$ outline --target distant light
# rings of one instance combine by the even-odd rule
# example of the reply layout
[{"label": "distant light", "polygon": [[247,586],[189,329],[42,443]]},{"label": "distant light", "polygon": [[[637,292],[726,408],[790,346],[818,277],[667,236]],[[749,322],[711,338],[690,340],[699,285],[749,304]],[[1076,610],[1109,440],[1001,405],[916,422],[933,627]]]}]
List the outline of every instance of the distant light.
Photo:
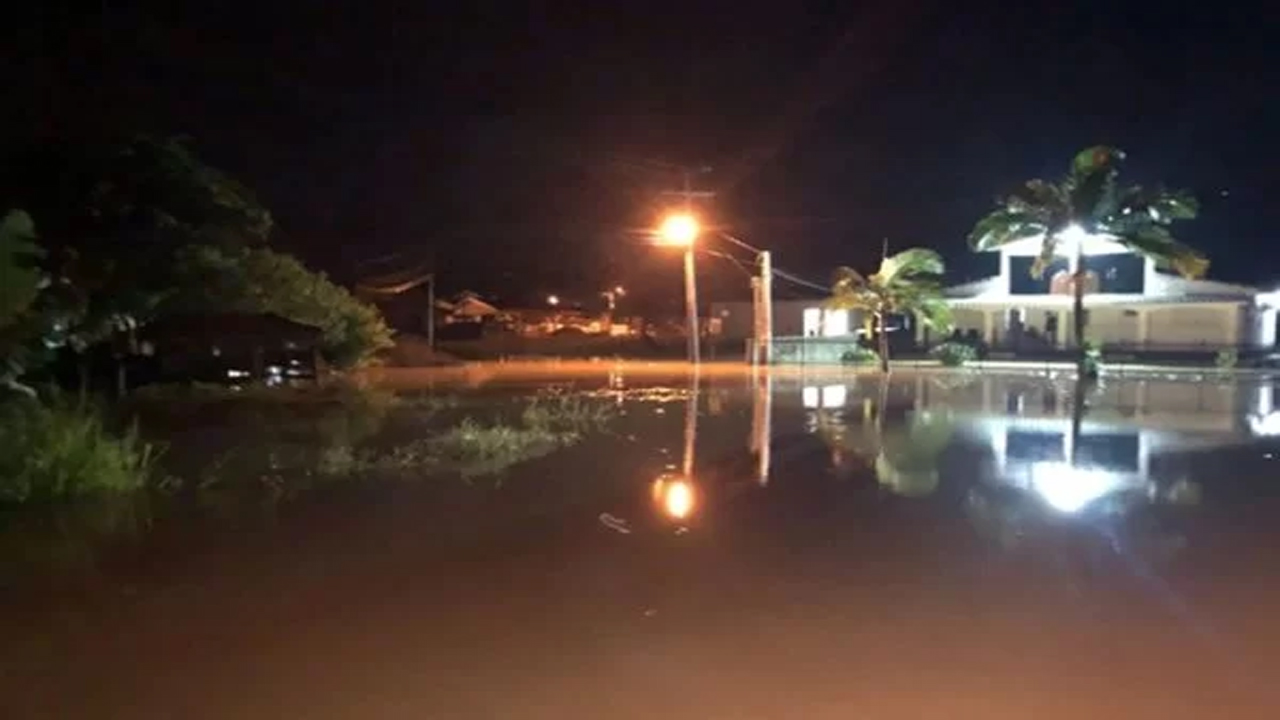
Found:
[{"label": "distant light", "polygon": [[229,378],[240,378],[249,377],[250,373],[246,371],[235,369],[228,369],[226,372],[226,376]]},{"label": "distant light", "polygon": [[613,292],[618,295],[622,296],[626,294],[625,288],[619,285],[614,287]]},{"label": "distant light", "polygon": [[556,306],[560,304],[560,298],[556,295],[549,295],[547,298],[547,303],[552,306]]}]

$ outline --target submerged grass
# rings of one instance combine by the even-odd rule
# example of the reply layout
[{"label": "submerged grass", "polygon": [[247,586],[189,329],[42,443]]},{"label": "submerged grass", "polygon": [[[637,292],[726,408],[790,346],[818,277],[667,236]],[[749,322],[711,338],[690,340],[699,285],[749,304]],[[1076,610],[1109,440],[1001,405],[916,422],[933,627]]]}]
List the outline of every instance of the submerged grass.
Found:
[{"label": "submerged grass", "polygon": [[143,488],[150,477],[158,454],[154,446],[141,440],[136,425],[119,435],[111,431],[96,408],[88,404],[72,403],[56,397],[46,403],[26,397],[13,397],[0,402],[0,504],[75,498],[89,495],[130,492]]},{"label": "submerged grass", "polygon": [[173,443],[187,451],[165,463],[183,480],[165,489],[172,492],[219,493],[236,488],[294,497],[317,485],[361,479],[455,475],[468,479],[499,475],[520,464],[575,444],[589,434],[606,429],[614,410],[602,399],[560,394],[544,395],[515,402],[491,398],[471,400],[450,396],[428,395],[360,400],[360,394],[344,396],[344,401],[308,406],[305,412],[223,413],[220,430],[206,425],[186,432],[200,438],[198,449],[189,441]]}]

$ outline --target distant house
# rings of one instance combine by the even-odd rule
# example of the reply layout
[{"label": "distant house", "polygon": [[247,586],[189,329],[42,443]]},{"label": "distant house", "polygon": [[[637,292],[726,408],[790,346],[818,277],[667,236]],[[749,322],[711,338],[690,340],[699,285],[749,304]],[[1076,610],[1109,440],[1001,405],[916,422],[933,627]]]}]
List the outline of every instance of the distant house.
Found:
[{"label": "distant house", "polygon": [[[1109,348],[1160,351],[1216,350],[1223,348],[1267,348],[1275,346],[1278,297],[1251,287],[1208,280],[1188,280],[1156,271],[1154,262],[1104,238],[1081,238],[1086,287],[1087,338]],[[993,277],[949,288],[946,292],[954,313],[957,330],[981,337],[990,347],[1011,349],[1066,348],[1072,345],[1072,248],[1065,242],[1060,256],[1051,263],[1041,279],[1031,278],[1030,268],[1040,250],[1040,238],[1030,238],[1000,249],[1000,273]]]},{"label": "distant house", "polygon": [[499,318],[501,311],[495,306],[485,301],[476,293],[469,291],[463,291],[450,300],[437,300],[436,306],[443,314],[442,320],[447,324],[458,323],[480,323]]},{"label": "distant house", "polygon": [[[1224,349],[1259,350],[1275,348],[1280,292],[1209,280],[1188,280],[1157,271],[1154,262],[1102,237],[1080,239],[1085,274],[1087,338],[1108,350],[1155,354],[1213,352]],[[1000,248],[1000,272],[995,276],[950,287],[943,291],[954,314],[954,334],[1010,353],[1065,352],[1073,346],[1073,247],[1067,242],[1039,280],[1030,275],[1031,266],[1040,251],[1040,238],[1031,238]],[[864,320],[859,312],[828,309],[822,296],[810,300],[774,300],[774,358],[781,362],[836,362],[851,345],[864,339]],[[712,304],[712,323],[721,337],[747,339],[754,335],[753,309],[750,302]],[[897,348],[930,346],[947,339],[904,316],[889,320],[890,340]]]}]

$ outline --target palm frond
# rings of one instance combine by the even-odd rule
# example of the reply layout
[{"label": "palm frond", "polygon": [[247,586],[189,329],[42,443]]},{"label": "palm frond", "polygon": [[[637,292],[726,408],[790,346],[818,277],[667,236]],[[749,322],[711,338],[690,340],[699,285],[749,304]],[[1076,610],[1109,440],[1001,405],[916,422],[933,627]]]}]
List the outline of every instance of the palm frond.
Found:
[{"label": "palm frond", "polygon": [[941,276],[945,271],[945,264],[940,254],[933,250],[925,248],[909,248],[883,259],[877,275],[880,282],[887,285],[903,280],[909,280],[923,276]]},{"label": "palm frond", "polygon": [[875,294],[870,289],[868,279],[854,269],[846,266],[841,266],[833,274],[832,293],[825,303],[826,307],[833,309],[858,310],[872,310],[879,304]]},{"label": "palm frond", "polygon": [[1041,179],[1028,180],[1024,185],[1013,192],[1004,202],[1005,207],[1015,212],[1025,213],[1036,217],[1043,222],[1047,220],[1055,207],[1065,207],[1068,198],[1062,188],[1055,184]]},{"label": "palm frond", "polygon": [[1193,219],[1198,215],[1199,204],[1195,197],[1186,191],[1147,190],[1139,186],[1131,186],[1120,193],[1119,206],[1112,223],[1119,225],[1131,225],[1149,222],[1167,224],[1175,220]]},{"label": "palm frond", "polygon": [[918,296],[907,310],[913,313],[921,323],[932,329],[944,334],[950,332],[954,324],[952,309],[943,296],[939,294]]},{"label": "palm frond", "polygon": [[1197,278],[1203,276],[1209,267],[1209,260],[1203,254],[1173,238],[1167,228],[1162,225],[1152,223],[1134,231],[1114,236],[1115,240],[1128,248],[1153,260],[1158,267],[1171,269],[1187,278]]},{"label": "palm frond", "polygon": [[1124,151],[1114,147],[1102,145],[1097,145],[1083,149],[1076,154],[1073,159],[1070,172],[1071,176],[1078,179],[1109,168],[1115,169],[1126,157]]},{"label": "palm frond", "polygon": [[1010,243],[1042,234],[1047,228],[1046,224],[1031,213],[1011,210],[1007,208],[1001,208],[990,213],[977,222],[967,238],[970,248],[976,252],[994,250]]},{"label": "palm frond", "polygon": [[1058,242],[1058,233],[1062,229],[1055,229],[1055,231],[1046,233],[1043,238],[1041,244],[1040,251],[1032,265],[1030,271],[1031,276],[1038,280],[1042,278],[1045,271],[1057,255]]},{"label": "palm frond", "polygon": [[1072,221],[1079,224],[1087,230],[1094,231],[1099,221],[1115,214],[1119,206],[1116,179],[1124,153],[1117,149],[1105,146],[1096,146],[1079,152],[1072,163],[1072,172],[1068,182]]},{"label": "palm frond", "polygon": [[845,287],[862,286],[867,284],[866,278],[856,270],[847,266],[842,266],[837,268],[833,274],[833,278],[832,282],[833,288],[840,287]]}]

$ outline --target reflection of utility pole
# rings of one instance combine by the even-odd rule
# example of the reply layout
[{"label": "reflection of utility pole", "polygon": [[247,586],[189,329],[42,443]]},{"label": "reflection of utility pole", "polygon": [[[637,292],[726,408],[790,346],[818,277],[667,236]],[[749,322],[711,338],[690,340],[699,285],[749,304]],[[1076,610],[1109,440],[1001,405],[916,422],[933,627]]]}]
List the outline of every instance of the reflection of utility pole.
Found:
[{"label": "reflection of utility pole", "polygon": [[770,468],[771,426],[772,375],[768,368],[762,369],[756,368],[752,375],[753,393],[753,406],[752,430],[750,440],[750,451],[757,457],[757,482],[762,486],[768,483]]},{"label": "reflection of utility pole", "polygon": [[686,405],[684,433],[684,444],[682,456],[682,474],[688,481],[692,482],[694,474],[694,467],[697,431],[698,408],[700,399],[700,366],[694,364],[691,377],[689,393]]}]

